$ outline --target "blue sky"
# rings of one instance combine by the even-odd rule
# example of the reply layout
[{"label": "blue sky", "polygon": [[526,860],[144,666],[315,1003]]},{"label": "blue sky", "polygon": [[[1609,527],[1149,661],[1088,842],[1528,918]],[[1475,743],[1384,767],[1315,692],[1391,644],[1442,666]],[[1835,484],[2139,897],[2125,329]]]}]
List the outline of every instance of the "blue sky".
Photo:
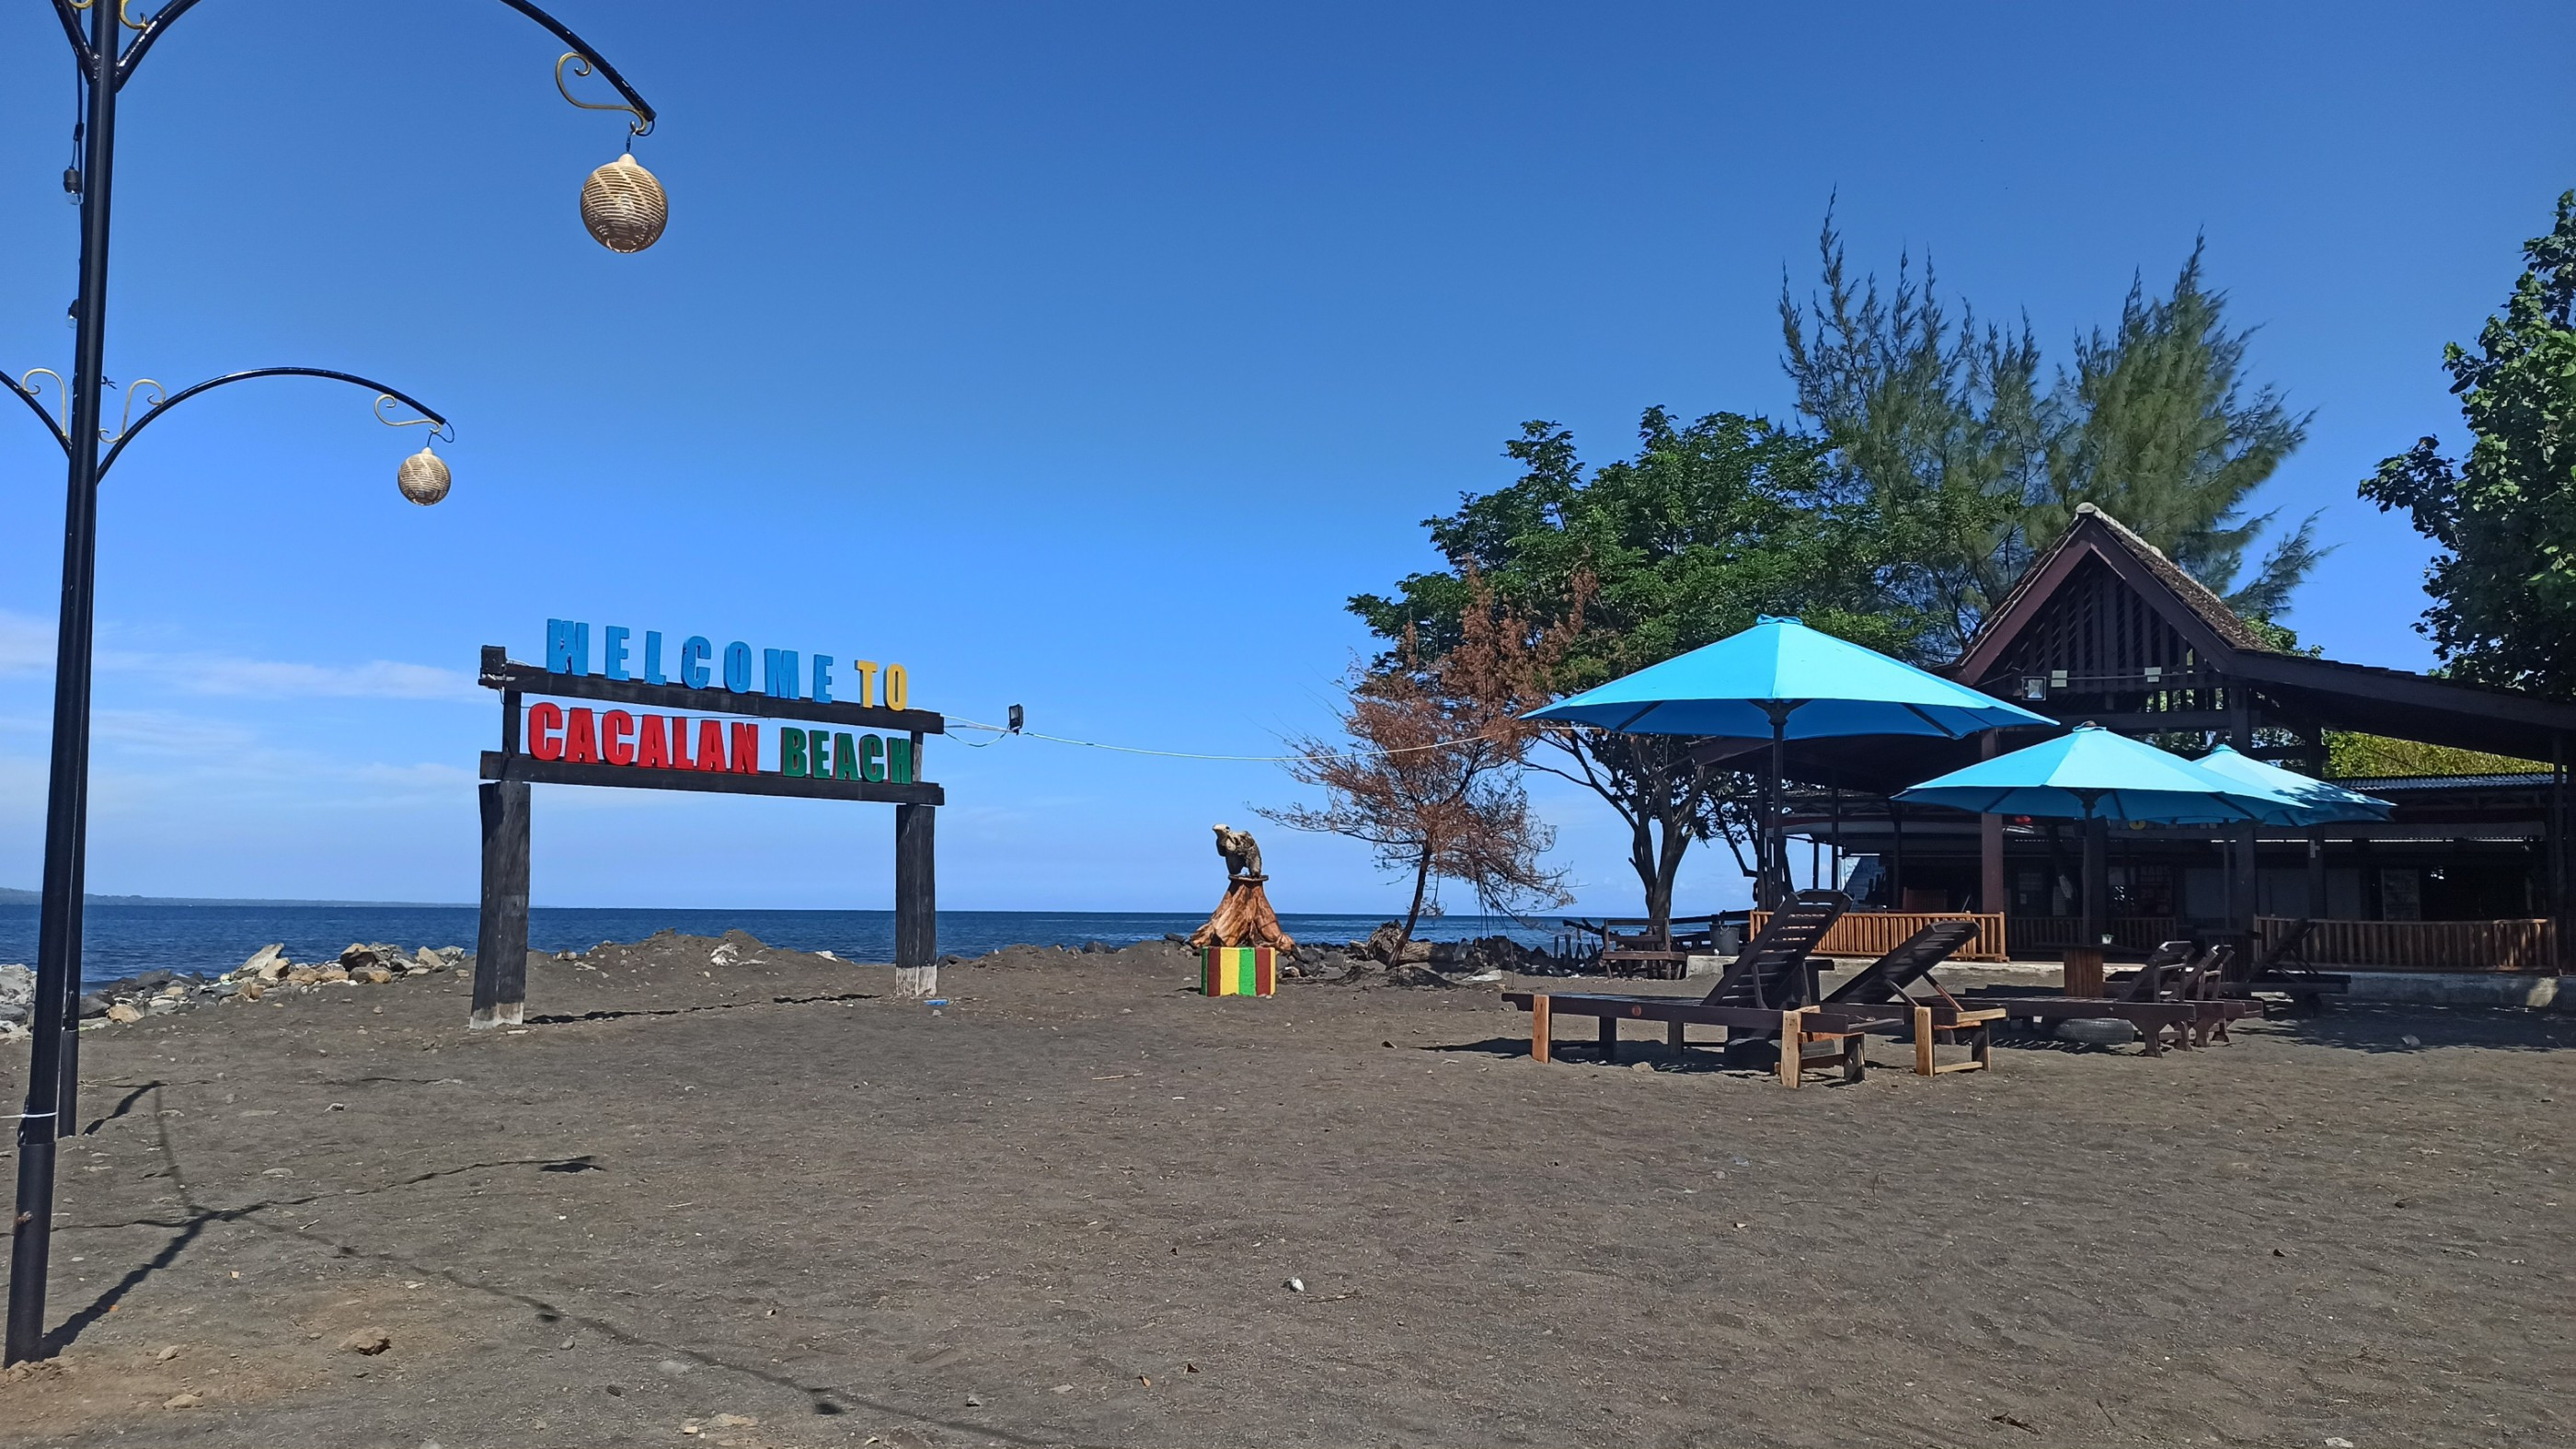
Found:
[{"label": "blue sky", "polygon": [[[206,3],[172,31],[124,93],[109,373],[179,384],[240,367],[300,362],[382,375],[456,418],[454,497],[418,510],[391,483],[418,436],[377,427],[362,394],[321,383],[256,383],[189,404],[136,444],[105,489],[91,882],[100,891],[465,900],[474,890],[473,759],[498,726],[470,671],[484,642],[537,658],[549,615],[907,664],[917,705],[1114,743],[1258,756],[1325,720],[1336,676],[1366,643],[1340,601],[1430,562],[1417,522],[1511,476],[1498,448],[1525,418],[1563,421],[1602,459],[1627,448],[1639,409],[1786,411],[1774,306],[1784,265],[1803,288],[1830,193],[1857,263],[1931,251],[1951,292],[1996,315],[2025,311],[2050,349],[2115,313],[2133,272],[2161,284],[2205,232],[2212,275],[2257,334],[2252,366],[2317,419],[2264,498],[2339,542],[2290,621],[2337,658],[2420,668],[2421,544],[2351,493],[2374,462],[2427,431],[2459,436],[2437,357],[2499,302],[2558,191],[2574,183],[2576,11],[2560,4],[2029,6],[726,6],[563,0],[557,12],[615,60],[664,113],[638,154],[672,192],[669,236],[641,257],[600,251],[574,217],[579,180],[616,153],[621,128],[554,95],[551,38],[497,4]],[[1218,880],[1207,825],[1292,796],[1276,767],[1117,756],[1025,740],[929,752],[953,803],[941,822],[943,904],[961,908],[1198,909]],[[877,907],[889,903],[891,811],[873,807],[552,789],[536,805],[539,903]],[[60,191],[74,97],[51,14],[30,3],[0,18],[0,367],[67,367],[76,233]],[[0,450],[0,884],[37,879],[61,495],[59,455],[14,412]],[[1400,900],[1356,846],[1262,830],[1282,909],[1368,910]],[[1590,797],[1539,792],[1586,907],[1636,907],[1613,818]],[[1685,870],[1686,905],[1743,897],[1721,850]]]}]

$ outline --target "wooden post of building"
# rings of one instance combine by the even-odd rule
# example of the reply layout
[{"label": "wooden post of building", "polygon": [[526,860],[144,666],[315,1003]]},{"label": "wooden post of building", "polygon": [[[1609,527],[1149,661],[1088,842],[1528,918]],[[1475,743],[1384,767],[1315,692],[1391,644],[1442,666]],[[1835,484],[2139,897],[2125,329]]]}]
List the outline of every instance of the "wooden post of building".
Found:
[{"label": "wooden post of building", "polygon": [[[1979,818],[1980,880],[1979,909],[1987,914],[2002,914],[2009,910],[2003,851],[2003,817],[1995,814],[1982,814]],[[1999,731],[1988,730],[1981,737],[1981,758],[1992,759],[1999,749]],[[1993,943],[1999,950],[2002,943]]]},{"label": "wooden post of building", "polygon": [[2565,972],[2576,955],[2576,945],[2569,942],[2571,897],[2576,895],[2570,884],[2569,814],[2568,789],[2569,765],[2566,735],[2553,732],[2551,782],[2545,809],[2544,835],[2548,881],[2548,906],[2556,939],[2555,969]]},{"label": "wooden post of building", "polygon": [[1904,887],[1905,875],[1905,855],[1901,808],[1891,800],[1887,806],[1891,838],[1891,847],[1887,867],[1889,894],[1889,909],[1902,912],[1907,909]]},{"label": "wooden post of building", "polygon": [[2097,951],[2110,931],[2110,907],[2107,857],[2108,820],[2095,815],[2082,821],[2082,945]]},{"label": "wooden post of building", "polygon": [[906,804],[896,807],[896,888],[895,957],[898,996],[927,997],[936,994],[935,848],[934,844],[935,806]]},{"label": "wooden post of building", "polygon": [[479,785],[482,838],[481,888],[473,997],[469,1025],[474,1028],[520,1025],[524,1012],[530,890],[530,785],[523,781],[496,781]]},{"label": "wooden post of building", "polygon": [[[2229,866],[2231,918],[2227,928],[2242,956],[2251,959],[2255,915],[2259,914],[2259,826],[2250,820],[2233,828],[2234,848]],[[2251,700],[2245,687],[2238,683],[2228,688],[2231,743],[2238,752],[2249,755],[2255,747]]]}]

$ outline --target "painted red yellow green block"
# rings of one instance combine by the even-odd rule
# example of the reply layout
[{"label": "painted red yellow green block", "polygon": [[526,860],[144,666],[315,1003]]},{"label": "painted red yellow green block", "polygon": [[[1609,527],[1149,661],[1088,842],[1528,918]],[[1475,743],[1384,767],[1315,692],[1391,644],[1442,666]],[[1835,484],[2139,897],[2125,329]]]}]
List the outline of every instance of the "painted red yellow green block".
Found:
[{"label": "painted red yellow green block", "polygon": [[1202,974],[1201,991],[1206,996],[1268,996],[1274,994],[1277,975],[1277,951],[1269,947],[1203,947],[1199,952]]}]

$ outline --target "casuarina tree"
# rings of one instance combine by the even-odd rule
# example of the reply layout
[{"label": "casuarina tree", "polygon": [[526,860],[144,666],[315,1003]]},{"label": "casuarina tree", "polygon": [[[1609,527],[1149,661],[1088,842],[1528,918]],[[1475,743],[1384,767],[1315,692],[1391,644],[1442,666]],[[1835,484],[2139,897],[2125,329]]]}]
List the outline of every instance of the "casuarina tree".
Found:
[{"label": "casuarina tree", "polygon": [[2576,302],[2576,190],[2559,197],[2554,230],[2523,247],[2527,264],[2501,314],[2487,320],[2475,353],[2452,343],[2443,358],[2473,441],[2466,455],[2454,462],[2429,435],[2404,454],[2384,460],[2359,492],[2386,510],[2404,510],[2437,551],[2426,575],[2433,601],[2418,628],[2430,637],[2451,675],[2576,700],[2576,517],[2576,330],[2571,329],[2571,302]]},{"label": "casuarina tree", "polygon": [[1918,545],[1891,577],[1903,596],[1941,621],[1950,647],[1963,646],[1993,604],[2088,501],[2113,514],[2252,619],[2272,620],[2319,557],[2311,517],[2281,533],[2249,576],[2246,553],[2277,515],[2251,511],[2252,496],[2305,437],[2308,415],[2292,412],[2276,389],[2245,379],[2249,332],[2228,327],[2224,295],[2207,287],[2197,244],[2166,295],[2152,297],[2134,280],[2116,328],[2077,337],[2071,363],[2042,388],[2042,353],[2029,328],[1982,325],[1964,303],[1952,319],[1927,261],[1918,280],[1904,258],[1889,292],[1873,277],[1853,281],[1830,213],[1820,237],[1821,290],[1801,305],[1784,282],[1780,300],[1785,366],[1840,478],[1868,494]]}]

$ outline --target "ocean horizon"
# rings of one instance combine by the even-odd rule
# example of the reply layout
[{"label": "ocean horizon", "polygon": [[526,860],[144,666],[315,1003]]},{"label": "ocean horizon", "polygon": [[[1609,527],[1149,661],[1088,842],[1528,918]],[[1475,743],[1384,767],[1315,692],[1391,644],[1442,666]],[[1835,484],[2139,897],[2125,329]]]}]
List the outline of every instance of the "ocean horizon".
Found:
[{"label": "ocean horizon", "polygon": [[[384,942],[408,948],[475,945],[478,911],[473,905],[156,901],[91,900],[84,908],[83,978],[103,982],[158,968],[201,976],[233,969],[267,944],[283,943],[291,960],[333,959],[349,944]],[[810,910],[701,908],[535,907],[530,910],[529,945],[544,952],[583,950],[611,941],[636,941],[666,929],[712,937],[739,928],[772,945],[862,961],[890,961],[895,937],[892,910]],[[1115,947],[1195,930],[1207,917],[1197,912],[940,911],[937,920],[940,952],[970,957],[1012,945],[1079,947],[1094,940]],[[1454,915],[1426,918],[1415,931],[1419,939],[1448,940],[1503,934],[1529,944],[1545,944],[1558,928],[1558,919]],[[1390,916],[1383,914],[1283,913],[1283,928],[1302,942],[1336,943],[1364,937]],[[31,964],[35,957],[39,908],[31,902],[0,903],[0,964]]]}]

